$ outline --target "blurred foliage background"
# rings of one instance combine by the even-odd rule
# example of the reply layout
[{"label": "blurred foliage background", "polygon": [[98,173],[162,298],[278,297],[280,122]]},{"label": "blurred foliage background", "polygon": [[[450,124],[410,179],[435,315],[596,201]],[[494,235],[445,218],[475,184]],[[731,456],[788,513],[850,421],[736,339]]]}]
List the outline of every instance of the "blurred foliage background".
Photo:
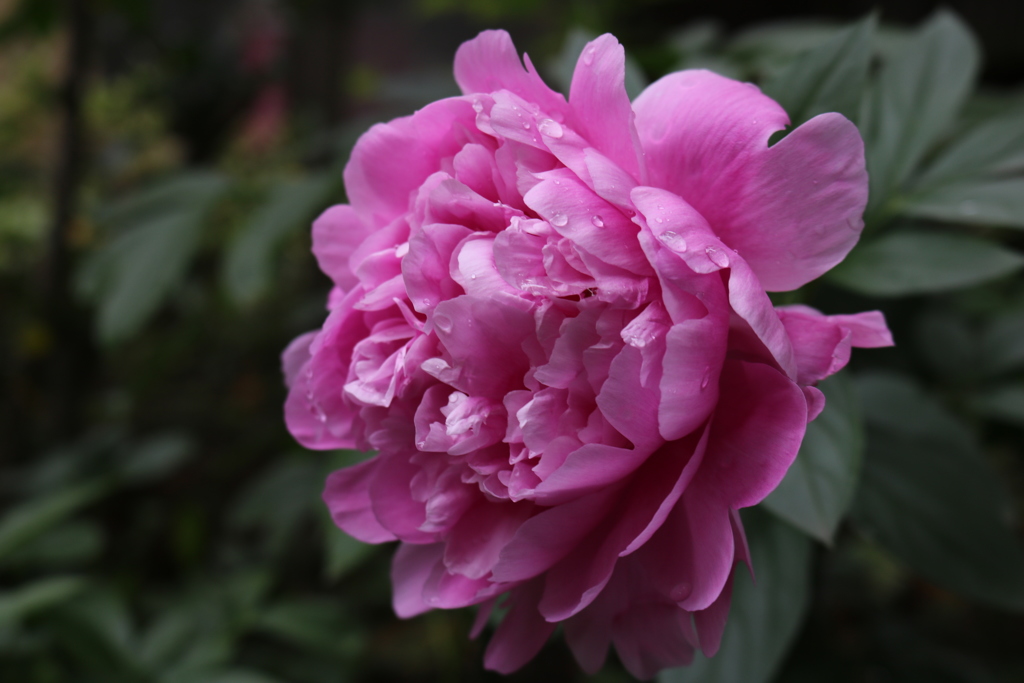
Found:
[{"label": "blurred foliage background", "polygon": [[[318,498],[325,475],[359,454],[306,452],[283,429],[279,353],[294,336],[321,325],[328,284],[309,253],[309,223],[324,207],[345,200],[340,173],[355,138],[370,125],[456,92],[449,69],[456,46],[485,27],[505,27],[563,89],[582,43],[603,30],[615,32],[630,53],[629,89],[677,68],[704,67],[760,84],[800,122],[823,110],[840,110],[859,123],[867,141],[873,193],[862,245],[827,280],[777,299],[839,313],[881,307],[896,334],[896,349],[856,353],[851,375],[825,385],[830,403],[787,482],[748,519],[761,592],[740,585],[723,654],[663,678],[667,681],[937,681],[990,683],[1024,681],[1024,556],[1020,545],[1024,491],[1024,239],[1024,4],[953,3],[961,17],[912,0],[887,3],[873,15],[870,2],[768,4],[606,0],[557,3],[540,0],[0,0],[0,650],[0,681],[218,683],[499,680],[480,668],[482,644],[467,639],[472,613],[438,612],[402,623],[389,611],[388,548],[362,546],[334,529]],[[555,642],[513,680],[584,680],[562,643]],[[629,680],[613,661],[597,680]]]}]

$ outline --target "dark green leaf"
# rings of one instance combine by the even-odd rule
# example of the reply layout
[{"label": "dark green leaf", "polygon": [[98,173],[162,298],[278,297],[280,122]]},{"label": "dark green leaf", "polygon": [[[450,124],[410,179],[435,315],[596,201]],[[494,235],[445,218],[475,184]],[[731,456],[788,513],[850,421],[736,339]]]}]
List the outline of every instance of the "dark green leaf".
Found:
[{"label": "dark green leaf", "polygon": [[1024,311],[1017,310],[1004,313],[991,322],[983,332],[981,358],[984,370],[991,376],[1019,369],[1024,366]]},{"label": "dark green leaf", "polygon": [[868,109],[868,117],[864,125],[871,190],[870,206],[879,206],[910,177],[931,147],[949,130],[973,86],[979,63],[979,49],[973,36],[960,19],[948,11],[939,11],[907,39],[901,48],[891,54],[883,66]]},{"label": "dark green leaf", "polygon": [[143,484],[159,480],[191,457],[194,451],[194,444],[186,435],[179,433],[167,433],[153,437],[128,449],[120,473],[125,481],[135,484]]},{"label": "dark green leaf", "polygon": [[698,653],[691,667],[663,671],[657,679],[662,683],[768,683],[779,667],[803,620],[809,599],[811,544],[806,536],[769,515],[751,509],[744,516],[757,583],[753,585],[745,566],[737,566],[731,609],[721,648],[713,658],[708,659]]},{"label": "dark green leaf", "polygon": [[266,202],[256,210],[228,247],[224,263],[223,280],[227,293],[236,304],[250,305],[264,294],[273,280],[273,260],[277,249],[283,240],[300,228],[305,228],[306,222],[318,212],[326,208],[329,194],[337,182],[330,174],[319,174],[300,180],[283,183],[275,188]]},{"label": "dark green leaf", "polygon": [[872,42],[877,22],[875,15],[870,16],[846,29],[837,32],[825,43],[796,58],[787,68],[764,84],[763,91],[778,102],[789,114],[794,127],[820,113],[833,111],[841,113],[852,120],[856,120],[872,54]]},{"label": "dark green leaf", "polygon": [[58,605],[80,594],[87,586],[86,579],[79,577],[54,577],[35,581],[12,590],[0,592],[0,627],[16,624],[23,619]]},{"label": "dark green leaf", "polygon": [[1019,171],[1024,160],[1024,108],[1018,106],[1003,114],[987,119],[963,134],[956,136],[915,182],[916,187],[924,189],[936,188],[957,181],[976,179],[980,176]]},{"label": "dark green leaf", "polygon": [[96,558],[103,551],[104,531],[100,525],[92,521],[76,520],[52,528],[22,545],[4,557],[0,565],[21,568],[46,569],[64,568],[83,564]]},{"label": "dark green leaf", "polygon": [[1024,264],[1024,258],[994,242],[971,236],[914,231],[899,231],[859,246],[841,264],[827,275],[830,280],[852,291],[867,295],[889,297],[954,290],[988,281],[1016,271]]},{"label": "dark green leaf", "polygon": [[953,382],[962,382],[977,376],[984,366],[979,336],[964,317],[946,307],[937,307],[923,314],[918,323],[917,336],[918,344],[923,357],[938,375]]},{"label": "dark green leaf", "polygon": [[907,199],[903,212],[909,215],[963,223],[1020,228],[1024,228],[1024,178],[965,180],[939,186],[928,192],[917,194]]},{"label": "dark green leaf", "polygon": [[972,433],[909,379],[896,375],[871,375],[859,380],[868,428],[868,447],[862,482],[852,511],[855,522],[866,534],[924,576],[944,586],[999,607],[1024,610],[1024,552],[1006,523],[1007,508],[996,476],[978,452]]},{"label": "dark green leaf", "polygon": [[95,481],[59,491],[50,495],[37,497],[6,513],[0,521],[0,559],[4,557],[45,532],[90,503],[102,496],[109,488],[107,481]]},{"label": "dark green leaf", "polygon": [[325,561],[324,574],[328,579],[333,581],[338,579],[350,570],[357,566],[374,551],[375,546],[358,541],[336,527],[330,517],[325,508],[324,523],[325,535],[324,539],[325,547]]},{"label": "dark green leaf", "polygon": [[227,185],[220,176],[208,173],[196,173],[173,179],[139,193],[109,210],[104,221],[113,226],[125,226],[111,242],[90,255],[76,274],[76,287],[80,295],[97,303],[99,307],[97,325],[100,338],[107,342],[115,342],[129,336],[142,326],[180,281],[199,243],[206,213]]},{"label": "dark green leaf", "polygon": [[336,600],[314,599],[293,599],[280,602],[266,610],[257,623],[255,627],[266,633],[273,635],[311,652],[335,658],[345,659],[353,656],[361,645],[358,631],[353,628],[344,607]]},{"label": "dark green leaf", "polygon": [[1008,385],[1010,386],[993,387],[977,394],[971,398],[970,403],[971,408],[981,415],[988,418],[1020,427],[1024,427],[1024,386],[1018,385]]},{"label": "dark green leaf", "polygon": [[829,544],[852,499],[860,471],[863,448],[863,428],[861,422],[859,400],[850,381],[843,373],[823,381],[818,385],[827,398],[826,406],[821,415],[808,425],[806,436],[796,460],[777,489],[764,500],[764,507],[811,536]]}]

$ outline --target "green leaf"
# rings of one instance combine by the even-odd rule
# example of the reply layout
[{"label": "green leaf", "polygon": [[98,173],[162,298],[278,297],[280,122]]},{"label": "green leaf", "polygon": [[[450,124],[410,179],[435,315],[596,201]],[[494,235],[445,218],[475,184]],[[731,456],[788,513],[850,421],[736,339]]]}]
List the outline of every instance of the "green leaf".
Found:
[{"label": "green leaf", "polygon": [[95,481],[59,491],[49,495],[34,498],[6,513],[0,521],[0,560],[11,553],[41,535],[79,510],[102,496],[109,488],[107,481]]},{"label": "green leaf", "polygon": [[361,638],[350,622],[345,609],[338,601],[326,599],[289,599],[277,603],[266,610],[255,625],[258,630],[275,636],[311,652],[333,658],[347,659],[353,657],[361,645]]},{"label": "green leaf", "polygon": [[1009,386],[994,387],[977,394],[969,399],[969,405],[976,412],[985,417],[1019,427],[1024,427],[1024,386],[1018,385],[1007,385]]},{"label": "green leaf", "polygon": [[938,306],[925,312],[918,321],[916,336],[921,355],[938,375],[953,383],[961,383],[975,378],[984,367],[979,336],[963,315],[958,314],[946,306]]},{"label": "green leaf", "polygon": [[120,472],[122,479],[133,484],[144,484],[159,480],[185,462],[194,452],[194,444],[188,436],[180,433],[171,432],[152,437],[128,449],[125,456]]},{"label": "green leaf", "polygon": [[181,280],[199,243],[206,213],[227,185],[220,176],[208,173],[197,173],[168,181],[128,199],[106,212],[105,221],[113,227],[125,226],[113,240],[89,256],[76,274],[76,288],[80,295],[98,304],[97,328],[100,339],[108,343],[122,340],[135,332],[145,323]]},{"label": "green leaf", "polygon": [[1024,108],[1016,106],[1009,111],[985,120],[964,133],[955,137],[927,168],[915,182],[915,187],[925,189],[937,188],[952,182],[975,179],[980,176],[1019,171],[1024,160]]},{"label": "green leaf", "polygon": [[870,296],[891,297],[954,290],[988,281],[1016,271],[1024,264],[1024,258],[994,242],[971,236],[902,230],[887,235],[858,247],[837,267],[827,275],[829,280],[852,291]]},{"label": "green leaf", "polygon": [[35,581],[12,590],[0,592],[0,627],[9,626],[35,614],[59,605],[80,594],[87,586],[86,579],[79,577],[53,577]]},{"label": "green leaf", "polygon": [[987,375],[994,376],[1024,367],[1024,311],[1017,310],[1005,313],[990,322],[983,332],[981,341],[982,349],[980,354],[983,368]]},{"label": "green leaf", "polygon": [[226,669],[218,668],[216,669],[194,670],[185,670],[166,675],[160,678],[160,683],[278,683],[282,680],[255,670],[239,668]]},{"label": "green leaf", "polygon": [[892,554],[929,579],[948,588],[999,607],[1024,610],[1024,551],[1006,523],[1007,509],[996,475],[980,455],[971,432],[907,377],[881,374],[862,377],[859,382],[868,428],[868,447],[862,483],[851,514],[858,527]]},{"label": "green leaf", "polygon": [[104,528],[95,522],[84,520],[74,520],[52,528],[18,547],[4,556],[0,566],[39,569],[65,568],[83,564],[92,561],[102,552],[104,543]]},{"label": "green leaf", "polygon": [[282,241],[301,227],[317,212],[325,207],[330,192],[335,186],[336,182],[332,174],[319,174],[303,179],[280,184],[272,192],[268,200],[258,208],[238,233],[227,249],[222,277],[224,286],[229,296],[237,305],[250,305],[266,292],[273,279],[273,260],[277,249]]},{"label": "green leaf", "polygon": [[865,126],[866,153],[871,186],[871,208],[885,203],[894,191],[905,183],[927,153],[949,130],[974,84],[979,64],[979,50],[976,41],[964,23],[949,11],[939,11],[907,39],[901,48],[892,53],[882,68],[868,108]]},{"label": "green leaf", "polygon": [[325,519],[324,528],[325,562],[324,573],[327,579],[335,581],[360,564],[374,551],[375,546],[364,543],[355,539],[336,527],[325,509],[323,517]]},{"label": "green leaf", "polygon": [[860,471],[863,452],[863,430],[860,413],[859,398],[855,393],[855,388],[845,374],[839,374],[818,384],[827,399],[824,411],[810,424],[796,460],[779,486],[764,501],[765,508],[810,535],[827,544],[831,544],[835,532],[853,498]]},{"label": "green leaf", "polygon": [[968,180],[942,185],[928,192],[917,194],[907,199],[902,212],[908,215],[969,224],[1024,228],[1024,177],[995,179]]},{"label": "green leaf", "polygon": [[825,43],[796,58],[787,68],[764,84],[763,91],[775,100],[789,113],[793,128],[818,114],[826,112],[838,112],[856,121],[872,55],[872,42],[877,22],[877,17],[873,14],[847,28],[837,32]]},{"label": "green leaf", "polygon": [[692,666],[663,671],[657,679],[662,683],[766,683],[771,680],[802,624],[809,600],[811,544],[806,536],[770,515],[751,510],[744,512],[744,523],[748,536],[753,565],[757,579],[756,585],[751,581],[746,567],[740,565],[736,570],[731,608],[720,651],[709,660],[697,652]]}]

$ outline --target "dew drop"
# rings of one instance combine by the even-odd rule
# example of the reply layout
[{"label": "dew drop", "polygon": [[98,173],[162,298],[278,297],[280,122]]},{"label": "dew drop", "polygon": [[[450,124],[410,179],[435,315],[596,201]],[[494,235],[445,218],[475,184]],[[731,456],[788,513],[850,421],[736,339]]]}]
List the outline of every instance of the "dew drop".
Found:
[{"label": "dew drop", "polygon": [[705,251],[709,259],[716,265],[721,268],[726,268],[729,264],[729,260],[726,254],[717,248],[709,246]]},{"label": "dew drop", "polygon": [[550,224],[556,227],[563,227],[568,224],[568,219],[566,215],[562,214],[556,214],[549,220]]},{"label": "dew drop", "polygon": [[529,123],[525,122],[523,124],[523,128],[527,130],[531,129],[531,125]]},{"label": "dew drop", "polygon": [[702,390],[706,389],[709,384],[710,380],[710,374],[711,376],[710,368],[707,368],[702,378],[700,388]]},{"label": "dew drop", "polygon": [[450,333],[453,328],[453,321],[449,317],[442,315],[435,315],[434,320],[435,326],[443,332]]},{"label": "dew drop", "polygon": [[686,251],[687,247],[685,239],[676,232],[669,230],[660,235],[659,239],[668,246],[675,251],[680,252]]},{"label": "dew drop", "polygon": [[596,215],[592,217],[591,221],[594,226],[600,228],[604,226],[604,221],[600,215]]},{"label": "dew drop", "polygon": [[671,589],[670,593],[670,597],[673,601],[680,602],[688,598],[692,592],[692,585],[686,581],[681,582]]},{"label": "dew drop", "polygon": [[596,52],[596,46],[591,46],[584,52],[583,57],[583,61],[585,65],[589,66],[593,64]]},{"label": "dew drop", "polygon": [[539,124],[538,129],[542,134],[555,139],[558,139],[562,137],[564,132],[562,126],[557,122],[551,119],[545,119]]},{"label": "dew drop", "polygon": [[664,219],[660,216],[656,218],[656,222],[659,223],[659,224],[664,222]]},{"label": "dew drop", "polygon": [[473,101],[472,107],[477,114],[482,113],[484,108],[483,104],[479,100]]}]

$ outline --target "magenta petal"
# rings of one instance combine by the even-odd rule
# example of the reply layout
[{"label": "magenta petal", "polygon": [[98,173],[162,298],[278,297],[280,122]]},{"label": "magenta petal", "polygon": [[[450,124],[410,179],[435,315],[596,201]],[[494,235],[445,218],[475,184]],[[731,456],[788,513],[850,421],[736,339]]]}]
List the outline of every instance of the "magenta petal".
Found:
[{"label": "magenta petal", "polygon": [[662,603],[640,603],[632,607],[614,621],[613,641],[622,663],[633,676],[642,680],[652,679],[663,669],[691,664],[694,650],[688,646],[684,621],[689,616],[674,605]]},{"label": "magenta petal", "polygon": [[391,576],[393,587],[392,605],[395,612],[400,618],[409,618],[427,611],[433,607],[426,603],[423,596],[424,587],[435,568],[440,562],[444,547],[442,544],[415,545],[403,542],[399,547],[392,561]]},{"label": "magenta petal", "polygon": [[800,387],[769,365],[739,361],[726,361],[721,380],[721,399],[716,412],[706,456],[694,486],[714,497],[724,509],[748,507],[759,502],[778,485],[796,456],[806,428],[807,404]]},{"label": "magenta petal", "polygon": [[512,591],[509,598],[511,608],[497,629],[486,649],[484,660],[486,668],[505,674],[511,673],[521,667],[538,653],[557,625],[543,621],[537,609],[537,604],[542,584],[537,580],[525,584]]},{"label": "magenta petal", "polygon": [[892,335],[886,324],[884,316],[880,311],[869,311],[856,314],[828,316],[829,320],[850,330],[852,335],[851,340],[852,346],[862,348],[873,348],[894,346]]},{"label": "magenta petal", "polygon": [[699,640],[701,650],[705,656],[710,657],[715,655],[719,649],[724,632],[730,607],[734,576],[730,575],[718,598],[709,607],[692,613]]},{"label": "magenta petal", "polygon": [[541,574],[564,557],[601,521],[618,492],[614,487],[563,504],[544,509],[521,525],[512,539],[500,552],[499,560],[492,570],[492,579],[499,582],[522,581]]},{"label": "magenta petal", "polygon": [[634,115],[625,87],[625,51],[612,34],[605,34],[590,42],[583,50],[577,63],[570,88],[569,103],[573,110],[573,127],[598,150],[635,178],[640,180],[640,166],[638,162],[639,143],[633,121]]},{"label": "magenta petal", "polygon": [[378,463],[377,459],[372,459],[365,462],[333,472],[328,478],[323,494],[323,499],[327,506],[336,525],[342,530],[361,541],[368,543],[380,543],[395,540],[396,536],[380,525],[373,513],[369,488],[369,484]]},{"label": "magenta petal", "polygon": [[444,562],[449,571],[460,574],[472,579],[478,579],[487,575],[498,562],[499,554],[534,511],[534,506],[526,502],[497,504],[484,501],[466,513],[451,531],[446,544]]},{"label": "magenta petal", "polygon": [[377,456],[378,465],[370,482],[370,497],[374,515],[383,527],[387,529],[398,538],[409,543],[419,544],[432,543],[437,540],[436,534],[423,532],[419,529],[426,521],[426,509],[424,503],[412,499],[411,482],[421,470],[409,461],[409,456],[404,454],[387,453]]},{"label": "magenta petal", "polygon": [[793,346],[797,368],[797,382],[805,385],[812,384],[838,371],[848,363],[851,351],[851,334],[850,330],[832,322],[826,317],[811,309],[801,308],[778,308],[777,312],[785,327]]}]

